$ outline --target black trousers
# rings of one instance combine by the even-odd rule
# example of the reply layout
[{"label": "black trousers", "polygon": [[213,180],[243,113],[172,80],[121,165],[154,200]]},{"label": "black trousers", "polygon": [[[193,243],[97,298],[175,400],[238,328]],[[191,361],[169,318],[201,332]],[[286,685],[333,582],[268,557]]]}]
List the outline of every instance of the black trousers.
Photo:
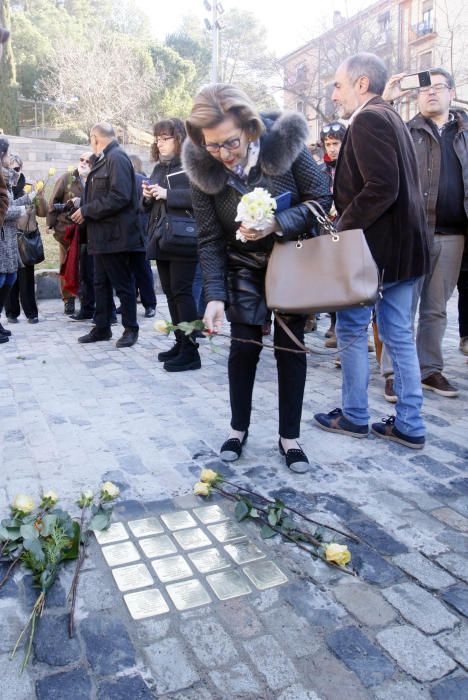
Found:
[{"label": "black trousers", "polygon": [[130,263],[130,254],[126,252],[119,253],[99,254],[94,256],[94,287],[96,308],[94,318],[97,328],[104,330],[110,329],[114,306],[113,301],[113,287],[119,297],[122,313],[122,323],[125,328],[138,330],[136,302],[135,280]]},{"label": "black trousers", "polygon": [[93,314],[95,309],[94,276],[94,256],[88,255],[87,244],[82,244],[80,248],[80,264],[79,271],[80,285],[79,294],[81,309],[82,312],[88,314]]},{"label": "black trousers", "polygon": [[34,266],[25,266],[20,269],[19,267],[16,281],[10,289],[10,293],[5,302],[5,312],[8,317],[17,318],[20,314],[20,303],[25,315],[28,319],[38,317],[38,311],[35,294],[35,289]]},{"label": "black trousers", "polygon": [[136,281],[136,286],[140,293],[141,302],[145,309],[152,308],[156,308],[157,302],[154,287],[154,282],[150,262],[146,258],[146,252],[133,252],[129,254],[130,256],[130,265]]},{"label": "black trousers", "polygon": [[468,335],[468,270],[462,270],[460,273],[457,285],[459,297],[458,298],[458,314],[459,332],[460,338],[467,337]]},{"label": "black trousers", "polygon": [[[303,398],[307,367],[305,354],[298,354],[275,350],[275,356],[277,364],[279,412],[279,435],[284,438],[294,439],[299,437]],[[262,347],[249,343],[243,343],[232,339],[228,364],[231,410],[232,415],[231,426],[234,430],[243,431],[247,430],[250,424],[252,403],[252,397],[257,365]],[[231,323],[231,338],[247,339],[262,342],[262,327]],[[274,344],[278,346],[299,349],[279,326],[275,319],[274,330]],[[305,317],[289,317],[286,323],[297,338],[303,343]]]},{"label": "black trousers", "polygon": [[178,260],[157,260],[157,268],[163,291],[166,296],[171,320],[174,325],[184,321],[193,321],[198,318],[197,311],[192,289],[196,266],[197,264],[196,260],[189,260],[182,259]]}]

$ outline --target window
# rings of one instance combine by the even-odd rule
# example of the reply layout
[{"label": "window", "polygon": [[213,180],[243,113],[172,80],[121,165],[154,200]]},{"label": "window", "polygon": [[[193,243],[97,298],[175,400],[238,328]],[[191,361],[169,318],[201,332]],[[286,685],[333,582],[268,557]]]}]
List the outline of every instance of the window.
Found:
[{"label": "window", "polygon": [[433,0],[424,0],[422,4],[422,22],[425,29],[425,33],[432,32],[433,26]]},{"label": "window", "polygon": [[432,51],[428,51],[428,52],[421,53],[419,56],[419,71],[431,69],[432,65]]},{"label": "window", "polygon": [[296,67],[296,80],[299,81],[303,81],[306,79],[307,75],[307,67],[305,63],[304,62],[299,64]]},{"label": "window", "polygon": [[378,36],[377,41],[378,45],[385,43],[389,40],[390,36],[390,12],[387,11],[378,16]]},{"label": "window", "polygon": [[305,115],[306,111],[306,105],[304,101],[301,100],[296,103],[296,111],[297,111]]}]

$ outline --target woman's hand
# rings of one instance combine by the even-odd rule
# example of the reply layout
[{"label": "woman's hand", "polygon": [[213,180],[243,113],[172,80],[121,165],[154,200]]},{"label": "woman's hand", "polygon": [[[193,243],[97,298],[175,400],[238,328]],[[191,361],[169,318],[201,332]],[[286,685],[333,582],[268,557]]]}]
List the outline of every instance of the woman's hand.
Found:
[{"label": "woman's hand", "polygon": [[279,226],[276,220],[275,220],[265,228],[261,229],[249,229],[242,225],[238,229],[241,234],[249,241],[253,241],[261,239],[279,230]]},{"label": "woman's hand", "polygon": [[152,195],[155,199],[160,200],[166,200],[167,198],[167,189],[164,188],[156,184],[152,186]]},{"label": "woman's hand", "polygon": [[221,301],[211,301],[207,304],[204,316],[203,321],[208,331],[216,334],[221,329],[224,319],[224,314],[225,304]]}]

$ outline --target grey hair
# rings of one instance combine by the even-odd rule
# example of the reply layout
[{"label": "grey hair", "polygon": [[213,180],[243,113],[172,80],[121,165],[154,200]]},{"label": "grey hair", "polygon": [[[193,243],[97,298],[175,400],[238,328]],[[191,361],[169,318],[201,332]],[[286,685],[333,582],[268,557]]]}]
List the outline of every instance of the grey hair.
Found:
[{"label": "grey hair", "polygon": [[23,161],[19,155],[15,154],[11,154],[10,157],[11,161],[13,161],[17,163],[20,167],[21,169],[23,166]]},{"label": "grey hair", "polygon": [[455,88],[455,84],[453,76],[446,70],[440,67],[436,67],[429,70],[429,72],[431,76],[436,75],[441,75],[446,79],[448,86],[451,90]]},{"label": "grey hair", "polygon": [[115,138],[116,135],[114,129],[110,123],[102,122],[103,123],[98,123],[94,125],[90,131],[90,135],[94,133],[101,137],[108,138]]},{"label": "grey hair", "polygon": [[364,76],[368,78],[369,82],[368,92],[379,95],[383,94],[388,77],[388,73],[384,62],[376,55],[372,53],[362,52],[352,56],[345,61],[346,72],[350,80],[353,84],[360,78]]}]

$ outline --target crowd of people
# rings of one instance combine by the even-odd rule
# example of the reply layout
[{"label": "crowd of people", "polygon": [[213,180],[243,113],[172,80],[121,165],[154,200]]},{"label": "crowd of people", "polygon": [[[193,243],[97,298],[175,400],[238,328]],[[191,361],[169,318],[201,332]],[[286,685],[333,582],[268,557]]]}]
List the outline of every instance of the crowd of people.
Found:
[{"label": "crowd of people", "polygon": [[[124,327],[116,347],[129,347],[138,341],[137,297],[139,293],[147,317],[155,316],[156,302],[150,261],[154,259],[173,325],[202,318],[208,333],[218,333],[227,317],[232,334],[228,364],[231,416],[230,431],[219,453],[224,461],[239,459],[251,428],[252,395],[266,322],[272,317],[265,297],[265,276],[273,245],[321,234],[319,223],[304,202],[314,200],[326,210],[339,231],[362,229],[379,271],[380,286],[375,308],[362,306],[331,312],[325,345],[338,350],[342,373],[342,407],[315,414],[315,425],[324,430],[356,438],[373,435],[420,450],[426,442],[422,411],[423,389],[453,399],[459,392],[444,374],[442,343],[447,321],[447,302],[458,284],[460,351],[468,356],[468,257],[466,246],[468,215],[468,115],[450,106],[456,92],[452,76],[442,68],[431,69],[431,85],[418,89],[418,114],[406,125],[395,108],[402,94],[399,74],[389,79],[383,61],[373,54],[356,54],[337,67],[332,98],[340,118],[321,127],[322,163],[307,145],[309,127],[301,114],[290,112],[261,114],[246,93],[231,84],[210,84],[199,90],[186,123],[175,117],[154,124],[153,173],[147,178],[137,157],[130,158],[120,146],[110,123],[98,123],[90,131],[90,150],[83,153],[75,170],[59,177],[47,206],[47,226],[59,244],[64,311],[72,321],[94,321],[89,331],[77,339],[83,344],[110,340],[118,314]],[[10,154],[8,141],[1,138],[0,216],[3,222],[0,243],[0,304],[11,323],[18,319],[20,302],[30,323],[39,320],[34,295],[34,269],[22,263],[17,244],[18,219],[29,211],[43,216],[44,194],[35,186],[27,194],[22,189],[20,156]],[[278,349],[294,349],[316,325],[316,318],[291,313],[274,319],[273,332],[278,379],[278,448],[290,470],[301,474],[309,469],[308,458],[299,443],[302,408],[307,367],[306,354]],[[288,206],[276,212],[269,226],[251,229],[235,219],[240,198],[255,188],[264,188],[274,197],[288,193]],[[386,400],[395,404],[395,415],[371,424],[368,406],[369,352],[375,348],[367,333],[373,318]],[[197,330],[187,335],[176,329],[173,346],[157,356],[167,372],[201,369]],[[67,265],[73,250],[79,254],[79,291],[68,282]],[[0,343],[8,342],[11,331],[0,325]]]}]

